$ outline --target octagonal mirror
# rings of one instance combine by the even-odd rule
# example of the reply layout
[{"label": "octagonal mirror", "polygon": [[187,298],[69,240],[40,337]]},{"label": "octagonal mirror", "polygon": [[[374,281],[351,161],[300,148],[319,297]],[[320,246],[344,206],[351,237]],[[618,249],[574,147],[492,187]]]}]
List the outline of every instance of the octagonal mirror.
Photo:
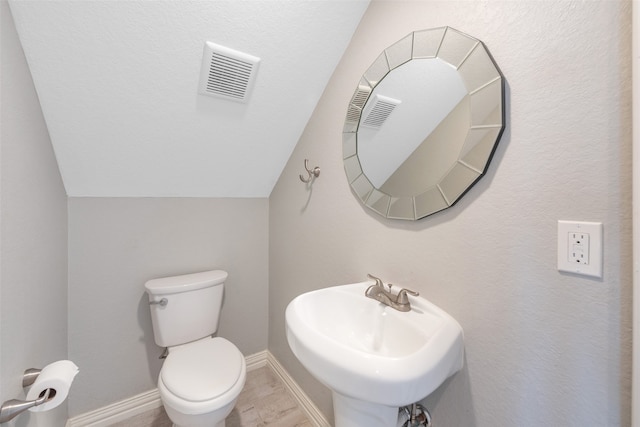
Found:
[{"label": "octagonal mirror", "polygon": [[387,218],[416,220],[453,206],[485,173],[505,126],[504,95],[504,78],[487,49],[481,41],[449,27],[441,27],[412,33],[383,51],[363,75],[351,99],[343,131],[343,156],[346,175],[354,193],[367,207]]}]

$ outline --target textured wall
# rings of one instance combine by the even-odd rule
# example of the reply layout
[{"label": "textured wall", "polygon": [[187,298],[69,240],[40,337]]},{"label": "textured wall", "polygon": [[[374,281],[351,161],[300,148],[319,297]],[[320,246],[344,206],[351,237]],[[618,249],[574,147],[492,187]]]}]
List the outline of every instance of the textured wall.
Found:
[{"label": "textured wall", "polygon": [[[10,399],[25,397],[21,384],[23,371],[29,367],[40,368],[54,361],[67,358],[67,213],[66,196],[39,103],[7,3],[0,1],[1,26],[1,61],[0,166],[0,326],[0,402]],[[40,425],[61,426],[66,419],[66,405],[62,405],[54,410],[39,414],[26,413],[15,419],[9,424],[22,427]]]},{"label": "textured wall", "polygon": [[[369,1],[292,1],[288,0],[250,1],[220,0],[190,1],[24,1],[11,1],[12,11],[37,89],[68,194],[73,197],[268,197]],[[249,101],[245,104],[197,95],[204,41],[211,41],[262,58]]]},{"label": "textured wall", "polygon": [[[455,317],[465,330],[466,358],[465,368],[426,400],[437,425],[450,427],[575,426],[595,425],[622,426],[630,425],[631,295],[631,188],[630,1],[478,1],[414,2],[372,2],[270,198],[270,305],[269,348],[327,414],[332,414],[329,392],[308,375],[289,350],[285,337],[284,308],[294,296],[312,289],[363,280],[369,272],[400,285],[413,288]],[[507,127],[487,175],[453,208],[414,223],[381,219],[362,206],[350,191],[342,166],[341,132],[348,102],[363,72],[385,48],[413,30],[449,25],[484,41],[507,78]],[[604,222],[604,279],[599,281],[556,271],[556,226],[558,218]],[[322,168],[322,174],[309,190],[298,179],[304,157]]]},{"label": "textured wall", "polygon": [[218,335],[231,339],[246,356],[267,348],[268,249],[268,199],[69,198],[69,354],[84,370],[84,375],[77,377],[75,393],[69,404],[70,415],[74,416],[155,388],[161,363],[158,357],[162,350],[154,342],[147,297],[143,285],[148,279],[222,268],[229,272]]}]

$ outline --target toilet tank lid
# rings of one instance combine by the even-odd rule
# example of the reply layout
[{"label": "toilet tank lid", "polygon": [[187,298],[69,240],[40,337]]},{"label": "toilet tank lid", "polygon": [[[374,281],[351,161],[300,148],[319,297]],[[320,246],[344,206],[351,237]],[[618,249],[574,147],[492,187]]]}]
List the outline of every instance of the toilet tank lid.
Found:
[{"label": "toilet tank lid", "polygon": [[171,294],[195,290],[223,283],[228,276],[228,272],[221,270],[213,270],[208,271],[177,276],[158,278],[150,280],[145,283],[145,288],[148,293],[152,295]]}]

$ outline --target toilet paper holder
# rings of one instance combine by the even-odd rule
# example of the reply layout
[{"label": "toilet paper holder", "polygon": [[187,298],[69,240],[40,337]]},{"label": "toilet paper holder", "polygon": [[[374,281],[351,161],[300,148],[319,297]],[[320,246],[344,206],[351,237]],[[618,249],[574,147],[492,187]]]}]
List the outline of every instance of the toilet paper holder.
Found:
[{"label": "toilet paper holder", "polygon": [[[23,412],[33,407],[38,406],[44,403],[55,396],[56,392],[54,389],[49,388],[44,390],[37,399],[28,401],[13,399],[4,402],[0,408],[0,423],[4,423],[9,421]],[[22,383],[24,389],[25,387],[31,386],[39,375],[41,371],[40,369],[30,368],[24,371]]]}]

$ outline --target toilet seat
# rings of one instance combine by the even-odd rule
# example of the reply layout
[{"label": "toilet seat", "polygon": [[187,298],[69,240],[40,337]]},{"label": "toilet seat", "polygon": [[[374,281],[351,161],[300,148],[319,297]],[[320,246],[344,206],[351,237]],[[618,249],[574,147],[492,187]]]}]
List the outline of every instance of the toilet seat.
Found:
[{"label": "toilet seat", "polygon": [[171,349],[164,363],[159,376],[158,387],[162,398],[174,408],[186,414],[194,414],[207,412],[216,407],[221,407],[237,398],[244,385],[246,374],[246,366],[244,357],[234,344],[223,338],[217,337],[202,340]]}]

